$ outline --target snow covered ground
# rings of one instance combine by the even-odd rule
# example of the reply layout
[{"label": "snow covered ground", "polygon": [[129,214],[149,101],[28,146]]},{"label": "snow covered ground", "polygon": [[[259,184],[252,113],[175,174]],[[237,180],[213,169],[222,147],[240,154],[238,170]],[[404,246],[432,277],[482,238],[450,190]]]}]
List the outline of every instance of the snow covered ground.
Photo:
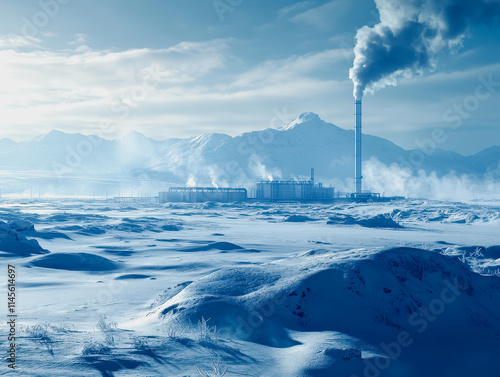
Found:
[{"label": "snow covered ground", "polygon": [[[0,255],[4,265],[13,264],[17,269],[18,313],[18,376],[175,376],[222,375],[227,367],[226,376],[492,376],[497,375],[500,362],[500,202],[455,203],[418,200],[387,203],[326,205],[242,203],[238,204],[181,204],[127,203],[70,199],[66,200],[4,200],[0,206]],[[5,323],[1,328],[2,345],[8,334]],[[5,364],[1,375],[10,374]]]}]

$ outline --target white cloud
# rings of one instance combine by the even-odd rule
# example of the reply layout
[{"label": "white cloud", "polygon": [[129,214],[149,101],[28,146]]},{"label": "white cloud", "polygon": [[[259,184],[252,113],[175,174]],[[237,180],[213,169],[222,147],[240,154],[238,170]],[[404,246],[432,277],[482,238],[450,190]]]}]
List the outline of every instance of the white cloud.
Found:
[{"label": "white cloud", "polygon": [[70,45],[82,45],[86,43],[88,41],[89,37],[87,34],[82,33],[78,33],[74,35],[74,37],[75,39],[67,43]]},{"label": "white cloud", "polygon": [[[216,70],[224,68],[228,57],[226,40],[214,40],[207,42],[184,42],[170,48],[160,49],[133,49],[121,51],[83,49],[54,51],[37,49],[29,52],[21,52],[11,49],[0,49],[0,114],[3,124],[3,132],[13,134],[33,133],[35,127],[43,132],[55,128],[60,128],[70,131],[77,131],[83,126],[96,125],[104,117],[116,117],[116,112],[111,107],[122,101],[132,109],[151,100],[160,93],[165,92],[173,96],[185,93],[191,85],[198,85],[197,80],[210,75]],[[144,85],[145,78],[149,71],[154,75]]]},{"label": "white cloud", "polygon": [[[258,106],[266,106],[265,111],[272,111],[271,101],[278,98],[290,102],[299,101],[306,93],[312,98],[319,93],[330,91],[337,86],[334,81],[314,77],[317,70],[328,69],[351,52],[342,50],[329,50],[265,62],[250,70],[239,74],[230,74],[225,70],[233,59],[226,39],[204,42],[183,42],[166,49],[133,49],[121,51],[82,49],[73,49],[54,51],[37,49],[29,52],[19,52],[12,50],[0,50],[0,79],[4,84],[0,89],[0,115],[3,120],[4,128],[14,133],[32,133],[34,128],[43,132],[58,128],[69,132],[95,128],[103,118],[117,118],[121,113],[115,109],[124,103],[129,109],[129,117],[119,120],[120,127],[136,127],[143,124],[164,125],[172,121],[177,124],[181,118],[186,122],[196,122],[211,127],[218,122],[216,112],[228,121],[241,113],[250,102]],[[155,72],[156,80],[152,88],[143,93],[143,81],[150,71]],[[203,119],[209,113],[212,120]],[[133,97],[146,96],[138,101]],[[194,108],[201,112],[195,115]],[[185,132],[183,127],[178,133]],[[239,108],[236,113],[231,110]]]},{"label": "white cloud", "polygon": [[50,31],[44,31],[43,33],[42,31],[42,36],[48,38],[57,37],[58,35],[57,33]]},{"label": "white cloud", "polygon": [[269,60],[242,74],[237,78],[233,84],[234,87],[243,87],[247,88],[258,87],[265,85],[274,85],[278,83],[285,84],[306,77],[314,76],[316,72],[322,69],[332,69],[336,63],[342,62],[352,58],[353,54],[352,50],[344,49],[331,49],[297,56],[292,56],[288,58],[279,60]]},{"label": "white cloud", "polygon": [[307,8],[311,5],[311,1],[302,1],[294,4],[290,6],[285,7],[278,10],[278,18],[284,18],[295,12],[301,11]]},{"label": "white cloud", "polygon": [[290,18],[290,21],[297,23],[304,24],[308,26],[314,27],[320,30],[330,30],[340,17],[346,14],[352,4],[348,4],[351,2],[346,2],[335,0],[295,15]]},{"label": "white cloud", "polygon": [[[168,48],[158,49],[98,50],[82,46],[61,50],[50,50],[32,46],[24,49],[0,49],[0,116],[2,120],[1,137],[11,137],[20,140],[56,129],[68,132],[99,133],[99,124],[104,119],[111,119],[115,127],[105,137],[117,137],[131,129],[135,129],[155,138],[183,137],[209,132],[222,132],[234,135],[251,130],[279,126],[274,122],[276,110],[286,108],[291,117],[307,111],[317,112],[324,119],[345,128],[352,127],[352,86],[347,73],[352,61],[352,49],[329,49],[260,62],[250,68],[232,55],[233,39],[201,42],[183,42]],[[384,96],[369,97],[366,102],[366,129],[368,133],[387,136],[397,142],[405,138],[416,139],[410,126],[417,120],[434,124],[442,120],[442,112],[454,103],[443,102],[450,90],[448,85],[438,84],[451,82],[492,70],[499,71],[497,66],[487,66],[466,72],[440,73],[408,80],[394,92],[390,90],[384,91]],[[144,93],[140,92],[143,81],[151,68],[157,76],[157,82]],[[442,93],[441,100],[418,94],[439,86],[431,91]],[[462,88],[453,95],[469,95],[470,88]],[[489,109],[489,102],[480,105],[483,112]],[[144,98],[138,101],[133,98],[143,94]],[[125,106],[128,110],[126,117],[121,110]],[[391,132],[396,124],[399,133]],[[496,103],[492,96],[491,107]]]},{"label": "white cloud", "polygon": [[468,79],[476,79],[479,77],[494,73],[496,77],[500,72],[500,63],[496,63],[485,65],[472,67],[472,68],[450,71],[436,71],[425,75],[417,76],[413,76],[401,82],[400,86],[411,85],[417,85],[437,83],[445,84],[463,82]]},{"label": "white cloud", "polygon": [[41,40],[37,38],[29,36],[25,36],[10,34],[8,35],[0,35],[0,49],[12,49],[28,47],[34,47],[38,46],[41,42]]}]

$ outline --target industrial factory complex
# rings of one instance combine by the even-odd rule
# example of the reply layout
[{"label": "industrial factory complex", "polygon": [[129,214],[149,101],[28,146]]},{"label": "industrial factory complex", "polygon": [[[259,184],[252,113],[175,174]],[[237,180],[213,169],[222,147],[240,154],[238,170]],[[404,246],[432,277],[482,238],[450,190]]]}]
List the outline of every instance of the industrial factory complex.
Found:
[{"label": "industrial factory complex", "polygon": [[248,197],[246,188],[226,188],[204,187],[171,187],[168,192],[160,192],[158,197],[159,203],[176,202],[189,202],[193,203],[204,202],[225,202],[223,203],[233,202],[246,201]]},{"label": "industrial factory complex", "polygon": [[252,200],[277,202],[282,201],[333,201],[335,197],[335,189],[332,187],[324,187],[321,183],[315,184],[314,179],[314,169],[311,169],[311,178],[307,181],[297,181],[293,180],[285,181],[263,181],[258,183],[256,189],[251,190],[250,196],[245,188],[181,187],[171,187],[168,192],[159,192],[159,200],[161,203],[172,202],[205,202],[209,201],[224,202],[232,202]]},{"label": "industrial factory complex", "polygon": [[332,187],[325,187],[320,183],[315,183],[314,178],[314,169],[311,169],[311,180],[303,181],[290,180],[284,181],[262,181],[256,184],[256,188],[249,191],[244,188],[188,187],[171,187],[168,191],[159,193],[158,199],[160,203],[179,202],[188,202],[192,203],[207,202],[220,202],[224,203],[248,201],[275,202],[320,202],[329,203],[337,201],[373,201],[384,200],[387,198],[381,198],[379,194],[367,192],[348,194],[338,192]]},{"label": "industrial factory complex", "polygon": [[311,169],[311,177],[309,181],[263,181],[257,184],[257,188],[255,191],[255,198],[262,201],[279,201],[288,200],[311,201],[317,201],[332,200],[334,197],[334,187],[323,187],[321,183],[315,184],[314,179],[314,169]]},{"label": "industrial factory complex", "polygon": [[385,201],[403,198],[381,198],[380,194],[362,190],[362,161],[361,157],[362,139],[362,128],[361,115],[362,104],[360,99],[356,99],[355,104],[355,183],[354,192],[346,194],[337,192],[334,187],[325,187],[320,183],[315,183],[314,168],[311,169],[310,179],[306,181],[298,181],[294,180],[280,181],[269,180],[257,183],[256,188],[249,191],[244,188],[187,187],[172,187],[166,192],[160,192],[158,197],[159,203],[178,202],[226,202],[256,201],[279,202],[324,202],[347,201],[359,202],[374,201]]}]

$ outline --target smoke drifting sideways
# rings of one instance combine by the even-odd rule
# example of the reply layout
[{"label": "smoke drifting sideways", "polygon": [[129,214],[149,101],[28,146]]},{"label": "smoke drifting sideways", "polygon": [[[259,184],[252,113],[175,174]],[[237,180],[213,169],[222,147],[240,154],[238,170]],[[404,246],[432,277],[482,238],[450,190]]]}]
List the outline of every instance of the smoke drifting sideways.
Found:
[{"label": "smoke drifting sideways", "polygon": [[498,205],[500,198],[500,162],[497,168],[482,174],[461,174],[451,171],[444,175],[438,175],[435,171],[427,172],[421,169],[415,174],[410,170],[395,163],[388,166],[373,157],[364,165],[364,179],[366,183],[374,192],[378,192],[387,196],[400,196],[414,198],[461,202],[466,202],[475,200],[492,201]]},{"label": "smoke drifting sideways", "polygon": [[355,99],[361,99],[365,91],[371,92],[389,85],[396,86],[398,77],[408,77],[415,73],[420,74],[427,70],[435,69],[438,54],[447,50],[454,51],[461,47],[465,38],[470,34],[471,26],[478,24],[492,24],[496,20],[500,19],[500,0],[374,0],[380,14],[380,22],[372,27],[365,26],[358,30],[356,36],[355,57],[353,66],[348,74],[354,85],[354,95]]}]

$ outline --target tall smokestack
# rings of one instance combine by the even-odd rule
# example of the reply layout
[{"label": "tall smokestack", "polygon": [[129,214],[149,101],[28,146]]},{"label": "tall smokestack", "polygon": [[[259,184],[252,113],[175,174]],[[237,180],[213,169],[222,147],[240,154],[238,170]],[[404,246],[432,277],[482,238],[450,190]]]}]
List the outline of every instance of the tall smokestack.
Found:
[{"label": "tall smokestack", "polygon": [[361,99],[356,99],[355,102],[355,194],[361,194],[362,190],[362,154],[361,150],[362,146],[362,103]]},{"label": "tall smokestack", "polygon": [[314,186],[314,168],[311,168],[311,176],[310,181]]}]

